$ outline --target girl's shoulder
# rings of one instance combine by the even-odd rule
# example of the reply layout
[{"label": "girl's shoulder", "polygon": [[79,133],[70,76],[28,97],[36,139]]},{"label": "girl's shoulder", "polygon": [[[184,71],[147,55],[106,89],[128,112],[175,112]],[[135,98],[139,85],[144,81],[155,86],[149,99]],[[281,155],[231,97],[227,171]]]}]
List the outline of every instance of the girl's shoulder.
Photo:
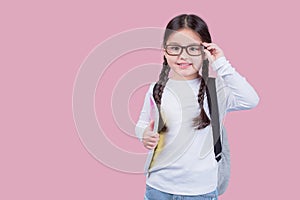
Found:
[{"label": "girl's shoulder", "polygon": [[156,83],[157,82],[153,82],[151,83],[150,83],[147,93],[151,94],[152,95],[153,94],[153,90]]}]

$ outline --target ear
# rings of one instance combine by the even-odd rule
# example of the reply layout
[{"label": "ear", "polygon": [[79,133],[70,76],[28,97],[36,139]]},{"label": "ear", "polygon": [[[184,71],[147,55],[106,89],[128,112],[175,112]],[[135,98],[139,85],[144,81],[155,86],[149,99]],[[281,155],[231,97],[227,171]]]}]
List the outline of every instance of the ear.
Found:
[{"label": "ear", "polygon": [[168,53],[167,55],[166,50],[164,47],[162,50],[165,58],[166,56],[167,58]]},{"label": "ear", "polygon": [[161,43],[160,49],[164,56],[166,55],[166,50],[164,45],[162,44]]}]

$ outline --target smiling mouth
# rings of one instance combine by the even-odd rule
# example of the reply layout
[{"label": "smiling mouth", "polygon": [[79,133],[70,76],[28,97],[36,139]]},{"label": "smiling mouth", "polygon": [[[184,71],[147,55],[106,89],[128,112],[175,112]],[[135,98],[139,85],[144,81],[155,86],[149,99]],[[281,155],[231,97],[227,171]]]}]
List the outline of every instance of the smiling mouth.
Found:
[{"label": "smiling mouth", "polygon": [[190,63],[177,63],[177,64],[181,69],[185,69],[193,65]]}]

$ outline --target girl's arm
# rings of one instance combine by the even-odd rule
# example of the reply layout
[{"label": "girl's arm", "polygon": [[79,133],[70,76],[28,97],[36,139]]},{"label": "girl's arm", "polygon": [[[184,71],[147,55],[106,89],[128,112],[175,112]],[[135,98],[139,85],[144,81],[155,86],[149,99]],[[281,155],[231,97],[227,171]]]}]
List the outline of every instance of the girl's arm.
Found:
[{"label": "girl's arm", "polygon": [[256,106],[259,102],[259,98],[257,94],[251,85],[247,82],[245,78],[240,75],[231,65],[226,59],[222,50],[216,44],[212,43],[203,43],[205,54],[212,64],[213,70],[217,72],[218,76],[220,76],[223,81],[224,88],[226,96],[226,112],[238,110],[243,110],[250,109]]},{"label": "girl's arm", "polygon": [[223,81],[227,101],[226,104],[226,112],[234,111],[239,110],[244,110],[253,108],[259,103],[259,98],[256,92],[252,86],[248,83],[246,79],[242,76],[234,69],[226,58],[223,56],[216,60],[212,63],[212,67],[222,79]]},{"label": "girl's arm", "polygon": [[150,150],[154,149],[157,145],[159,140],[159,134],[153,131],[154,127],[154,114],[155,114],[152,108],[150,101],[150,96],[152,95],[152,91],[154,87],[155,83],[152,83],[149,88],[145,96],[144,103],[142,110],[140,114],[139,119],[136,125],[135,129],[135,133],[139,140],[143,143],[144,147]]},{"label": "girl's arm", "polygon": [[151,119],[150,112],[150,100],[151,90],[151,86],[150,86],[145,96],[143,107],[139,117],[139,119],[135,127],[135,133],[139,140],[142,141],[143,137],[143,134],[145,130],[149,124]]}]

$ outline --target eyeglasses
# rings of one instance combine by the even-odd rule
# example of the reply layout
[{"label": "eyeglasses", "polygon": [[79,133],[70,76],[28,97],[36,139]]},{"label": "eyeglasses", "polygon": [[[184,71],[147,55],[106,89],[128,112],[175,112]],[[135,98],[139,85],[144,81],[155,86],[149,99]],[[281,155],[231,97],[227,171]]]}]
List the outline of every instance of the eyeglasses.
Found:
[{"label": "eyeglasses", "polygon": [[193,56],[200,56],[202,53],[204,49],[205,48],[201,45],[190,45],[186,46],[174,45],[165,45],[165,49],[167,54],[171,56],[178,56],[182,54],[183,50],[184,49],[185,49],[188,55]]}]

